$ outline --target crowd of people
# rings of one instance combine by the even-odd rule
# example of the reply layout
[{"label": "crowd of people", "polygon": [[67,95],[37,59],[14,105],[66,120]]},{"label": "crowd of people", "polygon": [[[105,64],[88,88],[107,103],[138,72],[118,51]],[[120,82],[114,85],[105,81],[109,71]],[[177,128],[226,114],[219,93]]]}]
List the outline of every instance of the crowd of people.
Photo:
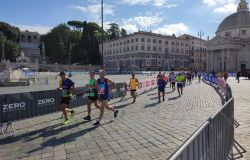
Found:
[{"label": "crowd of people", "polygon": [[[95,78],[95,72],[93,71],[89,72],[89,81],[87,85],[86,85],[88,97],[87,106],[87,116],[82,119],[87,121],[91,121],[91,105],[93,104],[100,112],[98,120],[92,125],[99,126],[101,121],[104,114],[104,110],[106,109],[113,112],[116,118],[119,112],[119,111],[115,109],[109,105],[110,95],[110,90],[114,89],[115,85],[116,84],[106,77],[105,78],[106,74],[104,70],[100,70],[98,79]],[[193,79],[198,77],[200,83],[201,76],[201,72],[178,72],[176,73],[172,72],[168,75],[165,75],[161,70],[156,78],[158,90],[158,102],[165,101],[165,89],[167,84],[169,83],[173,93],[177,89],[179,97],[183,94],[183,89],[187,82],[187,84],[191,85]],[[74,115],[75,111],[69,108],[69,106],[72,94],[75,94],[75,84],[72,80],[67,77],[65,72],[60,72],[59,75],[60,77],[58,89],[61,91],[61,106],[64,118],[63,126],[70,123],[68,116],[69,113],[72,117]],[[140,84],[138,79],[136,78],[134,73],[132,73],[127,89],[130,93],[133,100],[132,103],[135,103],[137,95],[136,92]]]}]

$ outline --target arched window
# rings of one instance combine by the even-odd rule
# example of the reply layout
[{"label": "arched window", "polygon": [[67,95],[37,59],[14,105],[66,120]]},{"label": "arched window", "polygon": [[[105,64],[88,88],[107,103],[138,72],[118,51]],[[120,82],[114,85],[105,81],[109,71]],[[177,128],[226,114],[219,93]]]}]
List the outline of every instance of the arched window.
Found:
[{"label": "arched window", "polygon": [[27,38],[27,42],[32,42],[31,37],[32,36],[28,36]]},{"label": "arched window", "polygon": [[21,42],[25,42],[25,35],[21,35]]}]

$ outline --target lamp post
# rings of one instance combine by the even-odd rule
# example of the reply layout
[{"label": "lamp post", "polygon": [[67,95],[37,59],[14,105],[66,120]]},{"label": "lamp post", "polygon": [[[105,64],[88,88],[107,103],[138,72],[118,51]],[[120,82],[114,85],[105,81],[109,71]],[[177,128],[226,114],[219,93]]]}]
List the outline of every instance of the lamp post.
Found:
[{"label": "lamp post", "polygon": [[199,65],[200,71],[202,68],[202,55],[201,57],[202,53],[202,37],[204,36],[204,32],[203,32],[200,30],[198,34],[198,36],[201,36],[199,37],[200,43],[200,65],[199,63],[200,67]]},{"label": "lamp post", "polygon": [[103,70],[104,68],[104,59],[103,61],[104,57],[103,59],[104,53],[103,55],[103,50],[104,46],[103,48],[104,42],[104,34],[103,19],[103,0],[101,0],[101,19],[102,33],[102,40],[101,49],[102,47],[101,52],[101,66]]},{"label": "lamp post", "polygon": [[69,41],[69,49],[68,49],[70,61],[70,70],[69,77],[72,77],[71,68],[72,61],[71,54],[71,43]]},{"label": "lamp post", "polygon": [[4,43],[4,35],[2,31],[0,31],[0,34],[2,38],[1,43],[1,47],[2,53],[1,62],[5,60],[5,56]]}]

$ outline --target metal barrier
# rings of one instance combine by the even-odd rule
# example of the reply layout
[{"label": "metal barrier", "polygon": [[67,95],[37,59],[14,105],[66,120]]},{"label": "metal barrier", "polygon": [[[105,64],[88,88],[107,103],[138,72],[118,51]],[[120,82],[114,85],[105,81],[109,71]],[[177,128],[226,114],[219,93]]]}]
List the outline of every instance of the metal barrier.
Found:
[{"label": "metal barrier", "polygon": [[232,150],[234,142],[234,100],[232,97],[229,101],[211,117],[184,143],[168,160],[223,160],[230,159],[234,156]]},{"label": "metal barrier", "polygon": [[[56,112],[60,110],[60,102],[61,100],[60,91],[54,90],[48,90],[46,91],[41,91],[21,93],[11,94],[0,94],[0,129],[3,130],[3,124],[10,124],[15,121],[19,120],[38,116],[51,113]],[[88,88],[82,87],[76,88],[76,94],[72,98],[70,106],[73,108],[76,107],[81,106],[85,104],[87,99],[87,93]],[[125,87],[126,87],[125,83],[116,83],[115,88],[110,95],[111,99],[114,98],[121,97],[125,95]]]}]

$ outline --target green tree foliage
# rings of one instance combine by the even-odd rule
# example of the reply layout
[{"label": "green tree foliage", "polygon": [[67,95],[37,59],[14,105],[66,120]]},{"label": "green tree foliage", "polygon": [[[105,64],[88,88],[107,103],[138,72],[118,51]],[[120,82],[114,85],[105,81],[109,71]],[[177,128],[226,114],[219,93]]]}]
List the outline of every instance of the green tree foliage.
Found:
[{"label": "green tree foliage", "polygon": [[120,37],[120,32],[119,25],[115,23],[111,23],[110,25],[109,23],[110,27],[108,30],[109,37],[111,40],[116,39]]},{"label": "green tree foliage", "polygon": [[121,37],[123,38],[127,36],[127,31],[126,30],[122,28],[121,31]]},{"label": "green tree foliage", "polygon": [[[12,26],[7,23],[3,22],[0,22],[0,43],[4,43],[4,45],[5,57],[11,61],[15,61],[16,58],[19,54],[20,47],[19,44],[20,31],[19,28]],[[0,49],[1,57],[2,55],[2,49]],[[0,46],[1,48],[1,44]]]},{"label": "green tree foliage", "polygon": [[[62,58],[62,64],[69,63],[69,54],[71,54],[71,63],[88,64],[100,64],[100,55],[99,46],[102,42],[102,28],[97,24],[93,22],[81,21],[70,21],[65,24],[61,24],[57,26],[53,29],[47,34],[41,37],[41,41],[45,43],[46,56],[47,55],[51,63],[61,63]],[[126,36],[127,34],[125,29],[120,30],[118,24],[112,23],[108,32],[104,31],[104,41],[111,39],[118,38],[122,36]]]}]

